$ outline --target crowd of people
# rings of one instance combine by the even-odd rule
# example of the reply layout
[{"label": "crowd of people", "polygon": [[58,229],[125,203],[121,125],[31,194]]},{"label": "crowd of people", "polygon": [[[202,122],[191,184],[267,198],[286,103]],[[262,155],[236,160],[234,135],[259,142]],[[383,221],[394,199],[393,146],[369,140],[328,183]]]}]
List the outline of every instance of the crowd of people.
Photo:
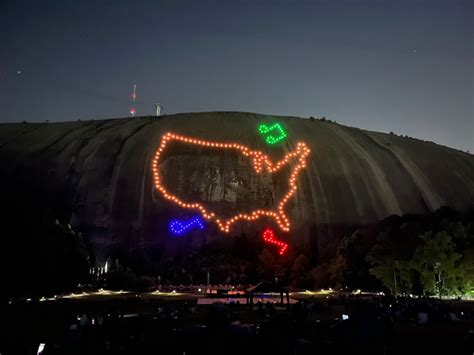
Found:
[{"label": "crowd of people", "polygon": [[[393,297],[379,297],[367,298],[341,295],[337,297],[302,299],[291,305],[257,301],[251,309],[238,299],[228,303],[219,302],[204,306],[192,301],[158,302],[136,299],[128,300],[127,307],[122,307],[120,303],[95,309],[65,316],[61,332],[43,340],[42,354],[237,354],[244,352],[270,354],[396,354],[399,348],[399,328],[406,329],[427,329],[433,324],[451,328],[453,324],[463,324],[474,329],[474,307],[467,303],[449,302],[427,298]],[[455,346],[470,355],[474,349],[474,332],[463,332],[462,343]],[[8,342],[3,344],[2,354],[13,353],[12,349],[18,344]],[[136,313],[129,312],[135,303],[141,311]],[[454,340],[446,336],[445,342],[449,343]],[[145,309],[140,303],[146,303]],[[408,348],[404,353],[410,353]]]}]

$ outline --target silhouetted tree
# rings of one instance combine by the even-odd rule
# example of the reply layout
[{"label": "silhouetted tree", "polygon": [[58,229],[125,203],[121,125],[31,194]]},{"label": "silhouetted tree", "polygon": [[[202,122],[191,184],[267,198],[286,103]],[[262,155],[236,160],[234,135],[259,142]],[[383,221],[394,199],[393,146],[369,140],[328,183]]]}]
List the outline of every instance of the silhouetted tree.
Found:
[{"label": "silhouetted tree", "polygon": [[305,255],[301,254],[296,258],[292,268],[291,277],[291,281],[293,286],[297,288],[310,287],[312,283],[311,276],[309,272],[310,265],[309,261]]}]

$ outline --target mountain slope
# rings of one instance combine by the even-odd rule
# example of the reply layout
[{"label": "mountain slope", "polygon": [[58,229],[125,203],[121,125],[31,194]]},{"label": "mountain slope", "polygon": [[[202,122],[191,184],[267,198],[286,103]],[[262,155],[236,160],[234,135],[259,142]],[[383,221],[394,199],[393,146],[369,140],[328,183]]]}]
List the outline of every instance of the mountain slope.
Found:
[{"label": "mountain slope", "polygon": [[[169,115],[161,118],[147,117],[81,122],[0,124],[0,179],[3,195],[17,196],[26,213],[35,213],[27,208],[33,198],[60,219],[68,221],[103,246],[119,242],[129,247],[151,243],[177,244],[182,248],[221,238],[221,234],[212,224],[200,239],[176,242],[166,230],[170,217],[188,218],[191,211],[181,209],[163,198],[153,187],[151,162],[163,134],[171,132],[206,140],[235,142],[266,153],[275,161],[294,149],[298,141],[304,141],[311,150],[306,167],[298,176],[298,189],[286,208],[292,224],[291,233],[280,233],[293,243],[319,247],[323,252],[333,244],[333,240],[354,226],[371,224],[393,214],[426,213],[445,205],[463,211],[472,207],[474,199],[474,157],[463,152],[420,140],[361,130],[318,120],[234,112],[213,112]],[[232,168],[235,157],[205,152],[211,163],[191,188],[212,191],[212,197],[203,197],[206,203],[213,202],[215,207],[224,211],[256,204],[261,198],[261,186],[241,171],[247,166]],[[281,122],[289,136],[276,146],[268,146],[256,130],[259,123]],[[186,167],[199,154],[177,150],[183,171],[173,172],[175,179],[172,188],[183,193],[189,190]],[[266,224],[278,229],[271,219],[254,223],[238,222],[232,234],[246,233],[253,236]],[[268,204],[284,189],[287,177],[271,177]],[[237,185],[229,184],[231,174]],[[245,189],[238,188],[240,179]]]}]

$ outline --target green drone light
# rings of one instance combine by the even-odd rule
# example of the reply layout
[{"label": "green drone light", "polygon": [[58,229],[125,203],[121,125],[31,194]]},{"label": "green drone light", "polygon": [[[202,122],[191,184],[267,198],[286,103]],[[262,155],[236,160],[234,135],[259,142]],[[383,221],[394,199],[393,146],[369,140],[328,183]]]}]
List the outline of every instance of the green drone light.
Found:
[{"label": "green drone light", "polygon": [[280,123],[275,123],[273,124],[268,126],[264,124],[259,124],[258,129],[259,133],[263,135],[265,140],[268,144],[273,145],[281,141],[287,137],[287,133],[286,132],[283,128]]}]

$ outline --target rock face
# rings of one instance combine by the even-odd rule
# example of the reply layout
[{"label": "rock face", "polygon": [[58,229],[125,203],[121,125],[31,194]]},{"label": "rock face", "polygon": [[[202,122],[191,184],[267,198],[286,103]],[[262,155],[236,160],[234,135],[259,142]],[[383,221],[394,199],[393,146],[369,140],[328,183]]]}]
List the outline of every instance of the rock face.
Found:
[{"label": "rock face", "polygon": [[161,163],[158,168],[163,184],[169,192],[188,202],[198,202],[215,211],[225,218],[249,210],[249,205],[253,209],[269,209],[273,207],[277,188],[273,181],[273,176],[268,172],[256,173],[249,159],[234,151],[200,148],[185,145],[181,143],[174,143],[180,147],[172,147]]},{"label": "rock face", "polygon": [[[474,156],[463,152],[420,140],[361,130],[318,120],[232,112],[215,112],[171,115],[160,118],[149,117],[79,122],[51,123],[24,123],[0,125],[0,179],[3,194],[11,194],[12,190],[32,186],[42,195],[47,208],[82,231],[103,249],[118,242],[132,249],[158,243],[166,249],[185,248],[220,239],[225,236],[210,222],[204,232],[193,232],[186,242],[178,241],[168,233],[167,225],[171,218],[188,218],[197,212],[182,208],[165,199],[153,186],[152,161],[163,134],[170,132],[211,141],[238,143],[266,154],[274,162],[294,150],[298,142],[304,142],[311,150],[306,167],[300,173],[297,180],[298,189],[286,206],[286,212],[291,221],[290,233],[281,232],[272,220],[263,218],[255,222],[238,222],[230,235],[244,233],[255,237],[268,224],[293,246],[298,244],[320,249],[323,254],[344,231],[354,226],[371,224],[393,214],[426,213],[445,205],[463,211],[472,207],[474,199]],[[290,172],[284,168],[278,176],[267,172],[256,174],[249,160],[233,153],[175,147],[159,165],[160,174],[174,193],[196,199],[227,215],[249,210],[271,208],[285,189]],[[267,145],[257,130],[258,124],[280,122],[289,136],[276,145]],[[27,212],[28,201],[23,202]]]}]

